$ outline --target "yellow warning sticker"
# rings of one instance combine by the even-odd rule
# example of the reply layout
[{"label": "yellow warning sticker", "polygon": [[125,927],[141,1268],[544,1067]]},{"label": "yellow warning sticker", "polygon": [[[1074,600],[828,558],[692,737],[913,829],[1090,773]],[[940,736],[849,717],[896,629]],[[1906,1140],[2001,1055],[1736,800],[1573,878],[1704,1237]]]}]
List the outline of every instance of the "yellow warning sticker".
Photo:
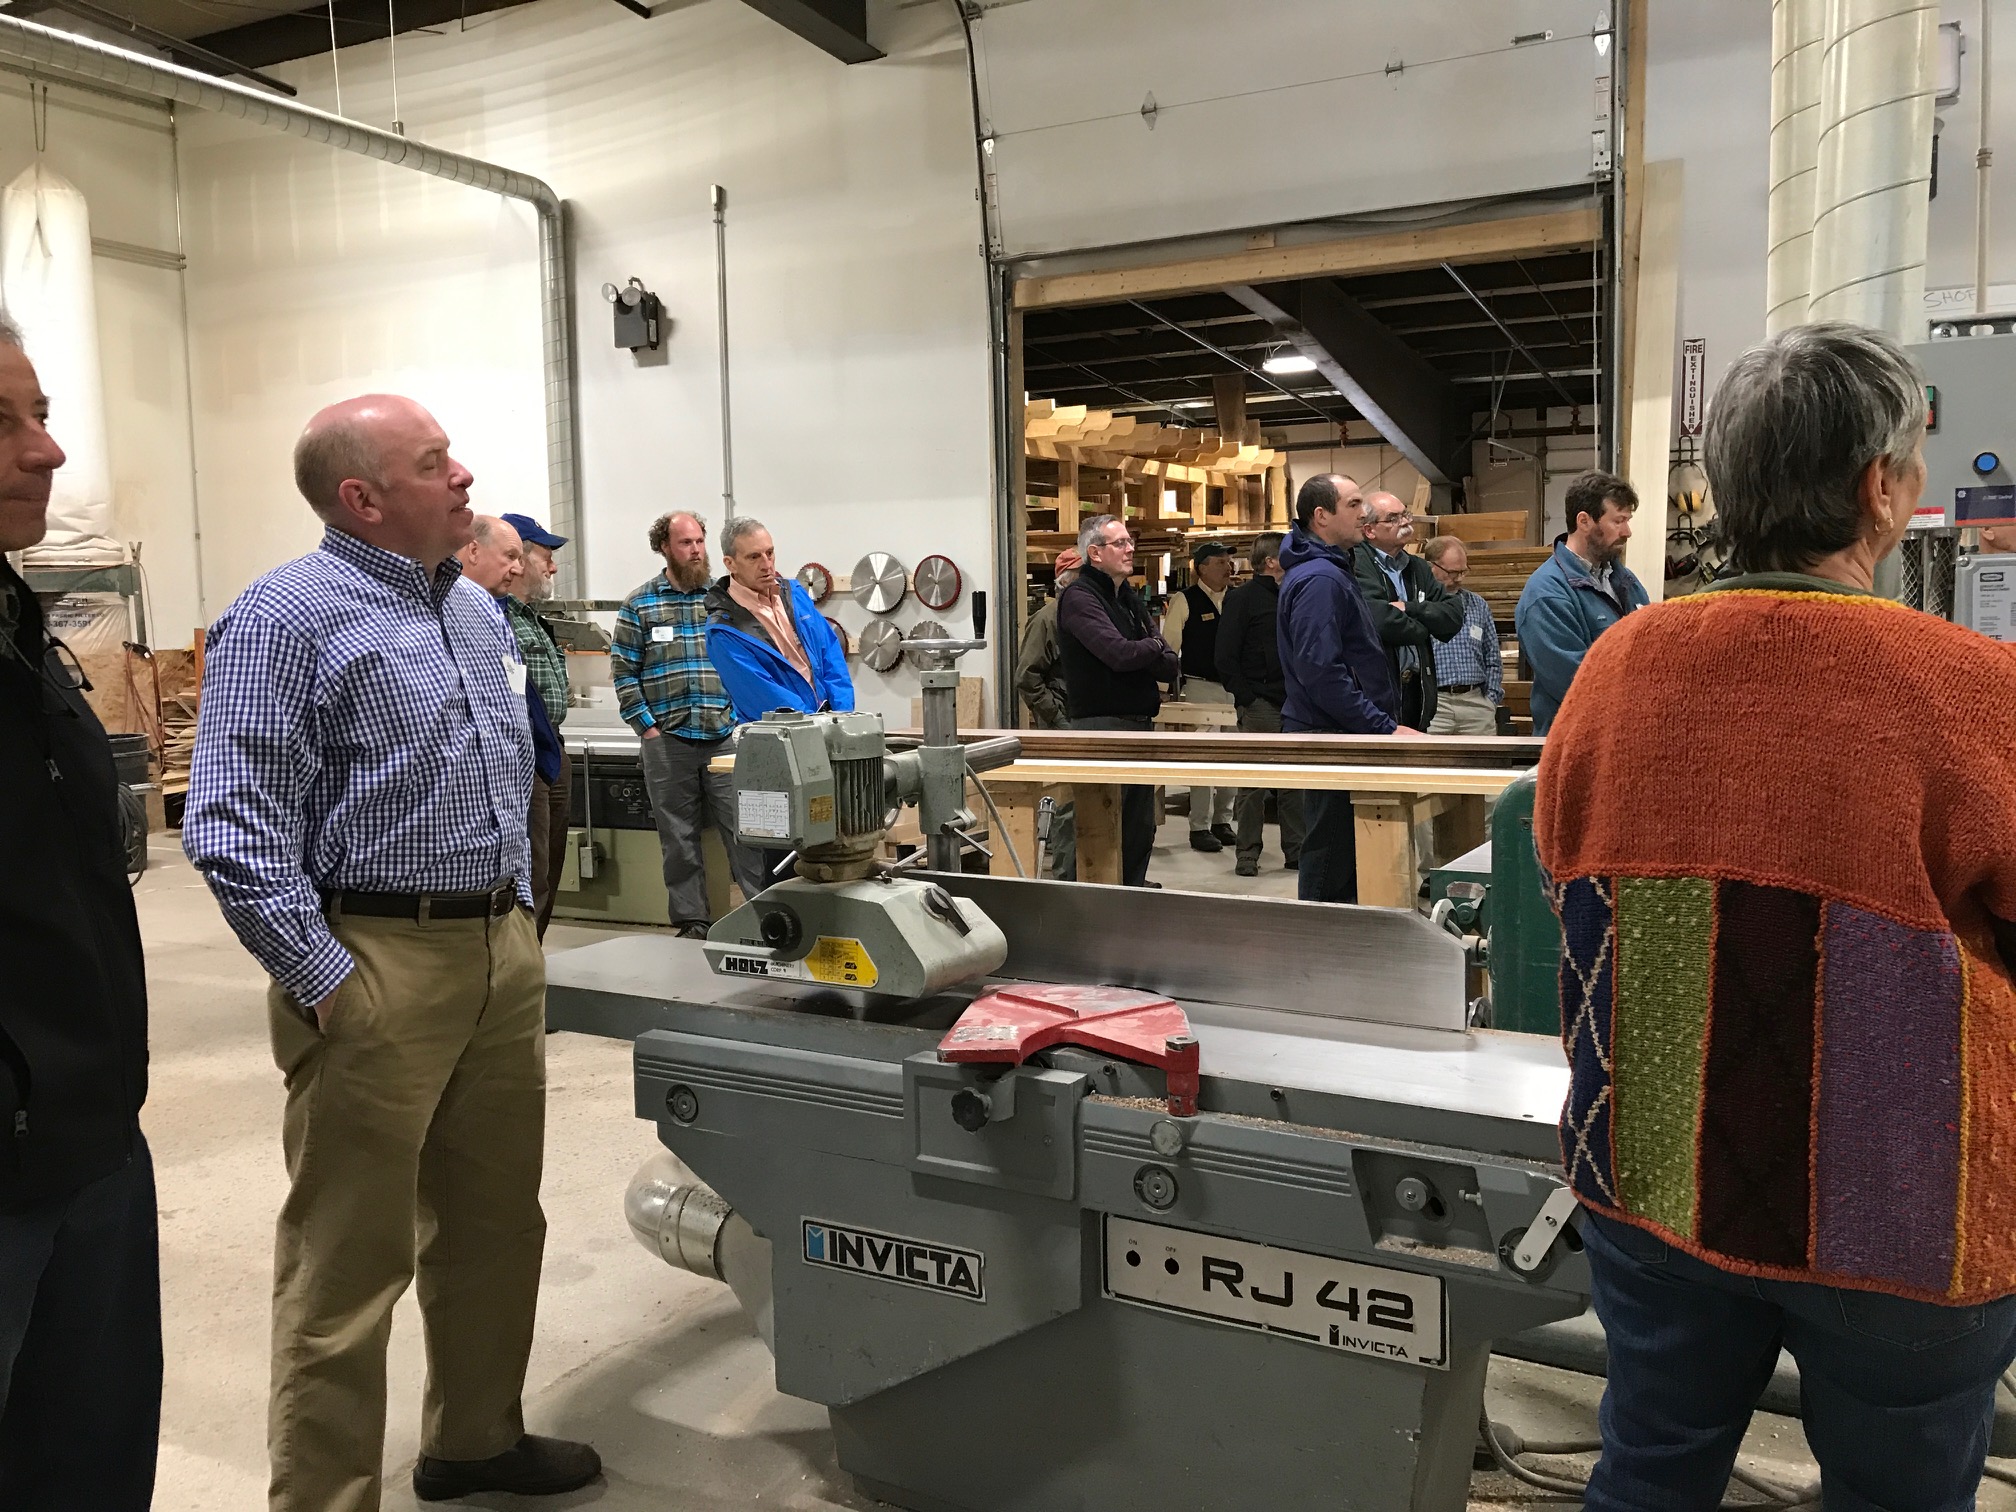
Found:
[{"label": "yellow warning sticker", "polygon": [[848,938],[820,936],[803,962],[812,979],[830,985],[868,989],[876,987],[880,973],[859,940]]},{"label": "yellow warning sticker", "polygon": [[809,822],[816,824],[833,822],[834,800],[831,795],[816,795],[808,799],[808,812]]}]

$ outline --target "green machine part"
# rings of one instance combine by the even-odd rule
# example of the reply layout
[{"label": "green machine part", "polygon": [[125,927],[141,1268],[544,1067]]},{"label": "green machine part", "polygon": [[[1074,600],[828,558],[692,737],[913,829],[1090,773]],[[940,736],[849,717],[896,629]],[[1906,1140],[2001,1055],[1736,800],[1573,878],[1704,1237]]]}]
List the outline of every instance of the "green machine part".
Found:
[{"label": "green machine part", "polygon": [[1492,1025],[1495,1029],[1560,1036],[1559,976],[1563,938],[1540,868],[1532,830],[1536,775],[1528,772],[1505,789],[1492,806],[1489,822],[1492,852],[1488,913],[1488,965],[1491,985]]}]

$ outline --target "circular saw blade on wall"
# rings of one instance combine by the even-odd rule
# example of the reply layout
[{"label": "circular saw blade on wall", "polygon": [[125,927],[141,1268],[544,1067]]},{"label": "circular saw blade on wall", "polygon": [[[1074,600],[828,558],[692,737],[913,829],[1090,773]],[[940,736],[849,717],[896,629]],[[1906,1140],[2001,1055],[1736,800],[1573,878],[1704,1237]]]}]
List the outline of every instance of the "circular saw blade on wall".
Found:
[{"label": "circular saw blade on wall", "polygon": [[914,590],[920,602],[933,611],[942,612],[950,608],[959,598],[963,585],[959,569],[949,557],[936,554],[925,557],[919,564],[914,577]]},{"label": "circular saw blade on wall", "polygon": [[809,562],[799,568],[795,576],[796,581],[805,588],[815,605],[823,603],[833,589],[833,574],[821,563]]},{"label": "circular saw blade on wall", "polygon": [[852,575],[852,592],[857,602],[871,613],[885,614],[896,608],[903,600],[908,590],[908,572],[903,563],[887,552],[870,552],[857,563]]},{"label": "circular saw blade on wall", "polygon": [[822,616],[833,631],[842,649],[844,654],[853,654],[855,650],[854,644],[844,627],[839,621],[830,616]]},{"label": "circular saw blade on wall", "polygon": [[952,653],[924,649],[914,644],[920,641],[951,638],[944,626],[935,621],[927,619],[919,622],[911,628],[906,638],[906,658],[920,670],[942,669],[952,665]]},{"label": "circular saw blade on wall", "polygon": [[858,639],[858,652],[862,661],[874,671],[887,672],[897,666],[904,654],[904,638],[900,629],[889,619],[875,619],[865,626]]}]

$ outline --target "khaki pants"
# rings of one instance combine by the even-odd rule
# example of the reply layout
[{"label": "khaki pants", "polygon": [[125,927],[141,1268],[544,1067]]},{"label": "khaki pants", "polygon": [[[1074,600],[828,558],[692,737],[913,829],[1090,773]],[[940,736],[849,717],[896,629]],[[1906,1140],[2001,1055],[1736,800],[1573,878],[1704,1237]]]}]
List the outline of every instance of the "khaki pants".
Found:
[{"label": "khaki pants", "polygon": [[1438,696],[1437,711],[1426,733],[1493,736],[1497,734],[1496,707],[1484,692],[1441,692]]},{"label": "khaki pants", "polygon": [[[1192,833],[1232,823],[1239,790],[1230,788],[1213,789],[1193,786],[1190,790],[1188,826]],[[1185,679],[1183,686],[1183,702],[1232,706],[1232,695],[1218,682],[1194,677]]]},{"label": "khaki pants", "polygon": [[520,1396],[532,1335],[545,1227],[539,1200],[544,1124],[544,965],[531,915],[516,907],[503,918],[435,921],[337,917],[331,926],[357,963],[331,1003],[326,1032],[276,984],[268,993],[274,1057],[288,1084],[282,1141],[291,1187],[278,1221],[274,1288],[270,1506],[278,1512],[371,1512],[379,1506],[386,1404],[386,1349],[394,1303],[417,1273],[428,1363],[421,1442],[424,1453],[453,1460],[481,1460],[509,1449],[523,1433]]}]

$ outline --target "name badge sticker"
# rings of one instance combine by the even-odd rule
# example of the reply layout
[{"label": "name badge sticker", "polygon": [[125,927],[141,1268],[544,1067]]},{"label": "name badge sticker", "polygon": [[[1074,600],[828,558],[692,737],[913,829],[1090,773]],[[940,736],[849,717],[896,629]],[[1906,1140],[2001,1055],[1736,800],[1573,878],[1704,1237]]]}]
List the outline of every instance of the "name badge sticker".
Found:
[{"label": "name badge sticker", "polygon": [[524,663],[507,659],[503,663],[507,681],[513,693],[522,696],[527,692],[528,682],[528,669]]},{"label": "name badge sticker", "polygon": [[678,627],[671,625],[657,625],[652,627],[650,640],[654,644],[664,644],[676,642],[679,638],[679,632]]}]

